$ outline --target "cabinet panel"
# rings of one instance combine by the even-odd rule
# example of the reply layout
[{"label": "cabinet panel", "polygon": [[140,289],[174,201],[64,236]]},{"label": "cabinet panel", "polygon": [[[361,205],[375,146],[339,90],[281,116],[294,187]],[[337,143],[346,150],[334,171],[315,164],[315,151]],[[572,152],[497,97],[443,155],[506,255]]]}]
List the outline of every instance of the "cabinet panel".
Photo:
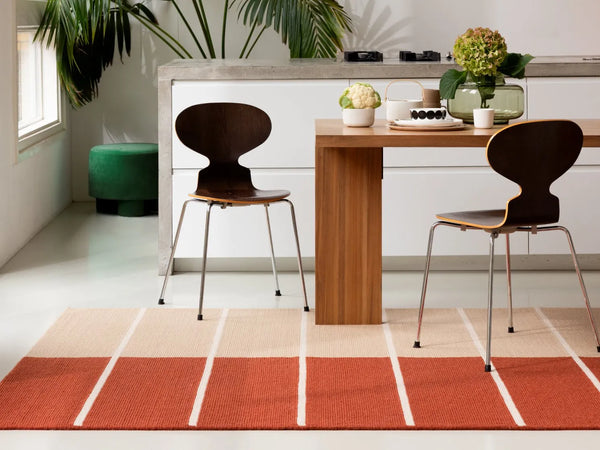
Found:
[{"label": "cabinet panel", "polygon": [[[173,82],[173,117],[187,107],[194,104],[215,101],[226,101],[247,103],[259,107],[269,114],[272,122],[272,131],[268,140],[258,148],[240,158],[240,162],[249,167],[314,167],[314,119],[319,118],[340,118],[341,112],[338,103],[339,96],[348,85],[348,80],[258,81],[248,81],[244,81]],[[205,158],[186,148],[177,138],[173,129],[173,168],[191,168],[204,167],[207,163]]]},{"label": "cabinet panel", "polygon": [[[385,169],[383,183],[383,256],[420,256],[425,254],[429,229],[437,212],[495,207],[502,208],[506,200],[516,192],[516,186],[486,168],[469,168],[465,169],[423,169],[417,170]],[[209,257],[269,257],[264,207],[213,209],[210,226]],[[257,170],[254,177],[256,185],[262,188],[286,188],[292,192],[291,199],[295,205],[303,257],[314,256],[314,172],[310,170]],[[439,228],[433,254],[442,255],[485,255],[489,252],[487,235],[476,231],[463,233]],[[191,204],[188,208],[176,258],[201,257],[206,207],[200,204]],[[270,211],[276,255],[294,257],[295,250],[288,208],[284,205],[273,205]],[[173,227],[176,228],[182,203],[196,184],[196,170],[177,170],[174,175]],[[521,234],[512,238],[512,250],[514,254],[527,254],[527,235]],[[498,242],[497,254],[504,253],[504,242]]]},{"label": "cabinet panel", "polygon": [[[270,257],[265,211],[263,206],[251,206],[249,207],[229,207],[223,210],[214,206],[211,213],[210,230],[208,257]],[[286,189],[291,191],[290,200],[294,203],[302,256],[314,256],[314,171],[310,169],[296,170],[263,170],[253,170],[253,180],[256,187],[263,189]],[[188,206],[176,254],[177,258],[192,257],[199,258],[202,254],[206,206],[200,202],[191,202]],[[276,256],[297,256],[290,215],[289,206],[284,203],[269,206],[269,212]],[[173,177],[173,230],[176,230],[183,202],[189,198],[187,194],[195,189],[197,170],[176,170]]]},{"label": "cabinet panel", "polygon": [[[560,198],[560,223],[569,229],[573,238],[576,251],[581,254],[600,254],[600,240],[597,234],[600,221],[600,210],[597,206],[597,194],[600,190],[600,167],[574,167],[552,185],[551,192]],[[569,254],[569,248],[563,232],[546,232],[530,237],[530,248],[532,254]]]},{"label": "cabinet panel", "polygon": [[569,119],[598,118],[600,109],[600,78],[595,77],[587,78],[528,78],[528,103],[529,117],[538,119],[559,118]]},{"label": "cabinet panel", "polygon": [[[383,256],[402,255],[425,255],[430,227],[435,221],[435,213],[476,209],[503,209],[506,201],[518,192],[518,186],[495,173],[489,168],[421,168],[417,169],[385,169],[383,184]],[[487,255],[489,251],[489,239],[486,233],[475,231],[460,232],[453,229],[439,227],[436,231],[433,254],[438,255]],[[513,254],[527,254],[527,239],[525,234],[511,237],[511,250]],[[496,254],[504,254],[504,240],[497,241]]]}]

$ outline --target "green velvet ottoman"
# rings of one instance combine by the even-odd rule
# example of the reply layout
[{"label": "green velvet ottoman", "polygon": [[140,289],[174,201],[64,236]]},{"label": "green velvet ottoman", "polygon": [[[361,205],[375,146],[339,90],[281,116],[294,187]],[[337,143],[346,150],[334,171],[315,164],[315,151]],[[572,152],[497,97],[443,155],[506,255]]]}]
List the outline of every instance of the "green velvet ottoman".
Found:
[{"label": "green velvet ottoman", "polygon": [[120,143],[94,146],[89,152],[89,195],[96,198],[96,212],[132,217],[156,213],[158,208],[158,145],[150,143]]}]

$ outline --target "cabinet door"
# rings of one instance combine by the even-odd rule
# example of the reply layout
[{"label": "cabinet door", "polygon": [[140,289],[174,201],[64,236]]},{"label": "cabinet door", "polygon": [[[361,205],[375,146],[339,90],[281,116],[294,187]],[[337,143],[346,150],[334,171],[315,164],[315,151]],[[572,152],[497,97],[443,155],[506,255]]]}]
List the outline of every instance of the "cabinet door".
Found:
[{"label": "cabinet door", "polygon": [[[264,206],[250,206],[246,207],[229,207],[223,210],[214,206],[211,215],[208,257],[260,257],[269,258],[270,254],[265,210]],[[294,203],[302,256],[314,256],[314,169],[257,169],[253,171],[253,183],[260,189],[286,189],[292,192],[289,199]],[[202,254],[206,208],[203,202],[192,202],[188,206],[177,249],[176,258],[201,258]],[[283,202],[268,207],[276,256],[285,257],[296,257],[296,250],[289,206]],[[197,170],[175,170],[173,178],[173,230],[176,230],[183,202],[190,198],[186,195],[195,189]]]},{"label": "cabinet door", "polygon": [[[348,85],[348,80],[323,80],[257,81],[238,80],[234,81],[179,81],[173,83],[173,118],[184,109],[194,104],[217,101],[249,103],[262,109],[270,116],[272,123],[272,131],[268,140],[258,148],[240,158],[240,163],[252,168],[295,167],[301,168],[314,167],[314,119],[319,118],[341,118],[341,110],[337,100]],[[204,167],[207,163],[205,158],[186,148],[177,138],[173,129],[173,168],[195,168]]]},{"label": "cabinet door", "polygon": [[[480,209],[501,209],[505,207],[506,201],[518,192],[518,186],[497,174],[488,167],[450,168],[423,167],[406,169],[398,168],[384,170],[383,191],[383,256],[404,255],[402,256],[425,255],[430,227],[436,220],[435,214],[447,212]],[[433,255],[487,255],[489,251],[489,241],[487,233],[475,230],[463,232],[445,227],[438,227],[433,249]],[[511,237],[511,253],[516,254],[527,254],[527,239],[525,233]],[[504,240],[497,242],[497,254],[504,253]]]},{"label": "cabinet door", "polygon": [[529,119],[549,119],[553,118],[570,119],[598,118],[600,110],[600,77],[583,77],[579,78],[527,78],[528,92],[528,103]]},{"label": "cabinet door", "polygon": [[[600,210],[595,207],[597,194],[600,188],[600,153],[598,148],[584,148],[574,166],[551,186],[551,192],[559,197],[561,210],[560,223],[571,231],[577,252],[583,254],[600,254],[600,241],[597,237],[597,224],[600,217]],[[530,118],[554,119],[598,118],[600,109],[600,78],[595,77],[587,78],[528,78],[528,85]],[[559,232],[543,233],[530,237],[530,253],[535,254],[569,254],[569,248],[564,234]]]},{"label": "cabinet door", "polygon": [[[600,254],[600,241],[597,234],[600,221],[600,210],[597,206],[597,194],[600,190],[600,167],[586,166],[575,166],[551,186],[551,192],[560,198],[560,224],[570,229],[576,250],[580,254]],[[530,237],[530,253],[535,254],[569,254],[569,247],[564,233],[556,231],[538,234]]]}]

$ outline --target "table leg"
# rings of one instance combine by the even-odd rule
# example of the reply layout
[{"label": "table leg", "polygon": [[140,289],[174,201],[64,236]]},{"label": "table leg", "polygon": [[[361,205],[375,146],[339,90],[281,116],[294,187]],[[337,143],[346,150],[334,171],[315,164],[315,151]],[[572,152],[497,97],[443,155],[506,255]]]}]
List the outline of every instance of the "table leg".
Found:
[{"label": "table leg", "polygon": [[322,148],[316,147],[316,260],[315,264],[316,292],[315,312],[317,324],[380,324],[382,320],[381,290],[382,276],[382,223],[381,186],[383,155],[383,148]]}]

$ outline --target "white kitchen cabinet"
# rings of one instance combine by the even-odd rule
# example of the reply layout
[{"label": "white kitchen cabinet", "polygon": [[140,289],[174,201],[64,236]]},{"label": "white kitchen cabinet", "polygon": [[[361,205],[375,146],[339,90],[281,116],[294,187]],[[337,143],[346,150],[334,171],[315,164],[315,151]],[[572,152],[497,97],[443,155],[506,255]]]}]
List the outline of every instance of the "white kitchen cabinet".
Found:
[{"label": "white kitchen cabinet", "polygon": [[574,78],[570,77],[558,78],[551,77],[547,78],[527,78],[528,92],[528,102],[529,117],[537,119],[549,119],[556,118],[573,119],[598,118],[600,114],[600,77],[580,77]]},{"label": "white kitchen cabinet", "polygon": [[[573,168],[551,186],[551,191],[560,198],[560,223],[566,226],[572,233],[577,252],[581,254],[600,254],[600,241],[596,234],[600,217],[600,209],[595,207],[597,193],[600,189],[600,153],[597,148],[583,148],[581,153]],[[575,119],[596,118],[600,117],[600,78],[596,77],[532,78],[527,79],[528,89],[528,102],[530,118],[551,119]],[[551,232],[530,236],[530,254],[569,254],[569,248],[563,233]]]},{"label": "white kitchen cabinet", "polygon": [[[345,88],[356,81],[369,81],[384,99],[385,88],[392,79],[329,79],[325,80],[242,80],[174,81],[172,87],[172,119],[187,106],[208,101],[233,101],[253,104],[265,110],[271,117],[273,128],[269,141],[241,159],[242,164],[252,168],[256,187],[289,189],[296,207],[302,254],[309,258],[314,256],[314,119],[319,118],[340,118],[341,112],[337,100]],[[518,193],[518,187],[489,169],[484,148],[385,148],[384,153],[383,203],[383,257],[411,257],[425,255],[429,229],[436,213],[457,210],[503,208],[507,199]],[[600,184],[600,153],[595,149],[583,149],[576,167],[551,187],[561,199],[561,222],[571,229],[579,253],[600,254],[600,240],[596,239],[594,224],[600,219],[600,211],[592,207]],[[532,78],[508,81],[523,86],[526,97],[525,118],[580,118],[597,117],[600,110],[600,77],[584,78]],[[264,209],[260,207],[213,209],[208,258],[238,259],[249,258],[269,258]],[[183,201],[195,188],[197,171],[208,163],[206,159],[183,146],[172,132],[172,225],[175,230]],[[433,255],[488,255],[488,240],[486,234],[475,232],[460,232],[438,228]],[[511,247],[513,255],[542,254],[565,254],[569,251],[563,236],[550,233],[530,237],[523,232],[512,236]],[[205,207],[190,207],[176,256],[180,260],[201,257]],[[284,204],[270,207],[276,256],[296,257],[288,210]],[[394,83],[389,90],[389,98],[411,98],[420,96],[420,87],[412,82]],[[438,79],[420,79],[426,88],[438,88]],[[377,118],[385,118],[385,104],[376,112]],[[504,253],[504,242],[498,242],[497,253]]]}]

